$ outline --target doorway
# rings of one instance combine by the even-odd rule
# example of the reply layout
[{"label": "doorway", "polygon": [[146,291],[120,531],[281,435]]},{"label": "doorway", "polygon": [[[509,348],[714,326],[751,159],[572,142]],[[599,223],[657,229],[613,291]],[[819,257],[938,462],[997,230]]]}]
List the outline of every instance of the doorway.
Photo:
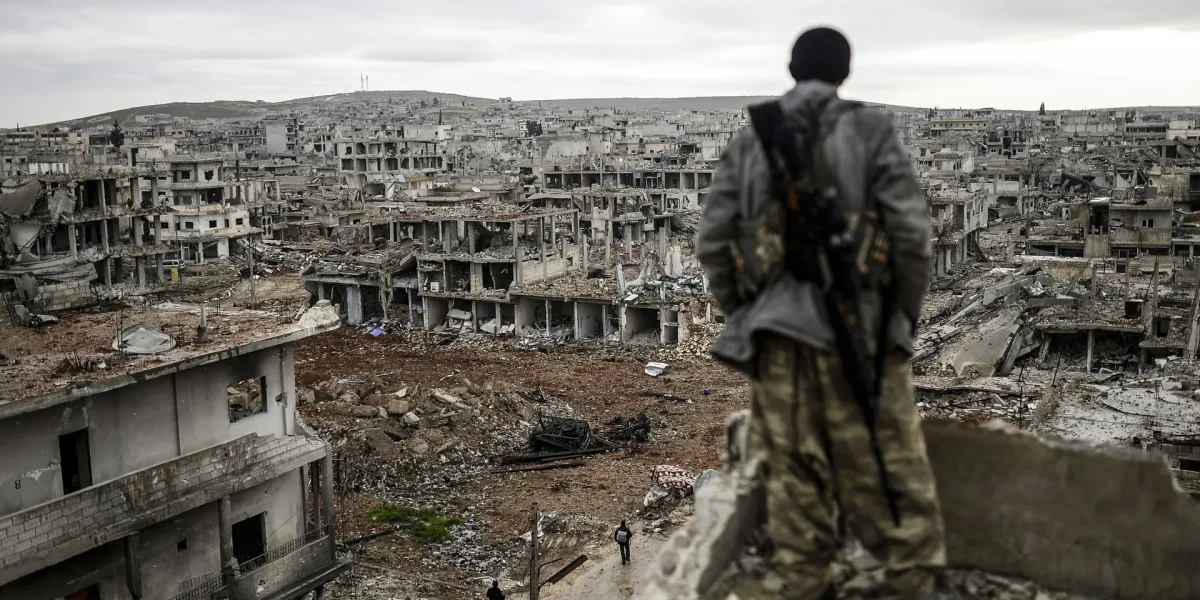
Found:
[{"label": "doorway", "polygon": [[239,565],[245,565],[255,558],[262,556],[265,552],[265,513],[260,513],[232,525],[232,536],[234,556]]},{"label": "doorway", "polygon": [[86,428],[81,430],[59,436],[60,464],[60,470],[64,495],[76,492],[92,485],[92,477],[90,463],[90,451],[88,431]]}]

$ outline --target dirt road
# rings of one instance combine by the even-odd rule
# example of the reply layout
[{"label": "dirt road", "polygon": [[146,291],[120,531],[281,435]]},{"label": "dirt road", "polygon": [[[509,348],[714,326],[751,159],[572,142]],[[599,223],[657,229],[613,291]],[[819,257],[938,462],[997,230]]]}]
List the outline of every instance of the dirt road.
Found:
[{"label": "dirt road", "polygon": [[[633,536],[630,553],[632,562],[622,566],[616,543],[610,544],[602,554],[587,562],[589,566],[558,584],[543,587],[541,597],[547,600],[629,600],[655,573],[658,553],[666,541],[665,537],[638,533]],[[640,525],[633,530],[640,531]]]}]

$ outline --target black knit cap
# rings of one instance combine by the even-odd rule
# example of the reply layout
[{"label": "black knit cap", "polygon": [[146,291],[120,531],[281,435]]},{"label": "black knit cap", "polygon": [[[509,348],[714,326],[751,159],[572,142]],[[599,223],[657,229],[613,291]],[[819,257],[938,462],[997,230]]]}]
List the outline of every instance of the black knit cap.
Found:
[{"label": "black knit cap", "polygon": [[850,70],[851,49],[847,38],[837,30],[825,27],[818,27],[806,31],[799,36],[793,47],[789,69],[793,77],[797,82],[809,80],[819,80],[832,84],[839,84],[848,77]]}]

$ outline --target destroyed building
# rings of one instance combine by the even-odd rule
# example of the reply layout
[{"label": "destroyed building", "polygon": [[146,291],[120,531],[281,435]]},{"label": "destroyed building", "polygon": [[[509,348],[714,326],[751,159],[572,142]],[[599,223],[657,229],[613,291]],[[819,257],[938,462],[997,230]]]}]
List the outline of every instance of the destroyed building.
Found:
[{"label": "destroyed building", "polygon": [[16,321],[15,308],[19,305],[31,312],[51,311],[87,305],[97,300],[126,294],[147,294],[161,288],[163,279],[162,259],[172,251],[165,235],[169,209],[154,200],[144,200],[135,193],[143,176],[155,181],[158,172],[144,168],[114,166],[71,173],[47,174],[6,180],[0,198],[0,232],[3,236],[0,258],[0,302],[5,306],[4,316]]},{"label": "destroyed building", "polygon": [[71,597],[205,599],[295,598],[322,586],[349,566],[335,555],[331,451],[297,419],[292,345],[299,339],[338,327],[338,318],[328,305],[314,306],[293,322],[250,311],[207,312],[204,307],[163,304],[144,309],[71,315],[57,323],[57,344],[20,328],[8,331],[4,349],[25,348],[20,358],[0,358],[0,423],[4,485],[0,498],[0,597],[53,598]]}]

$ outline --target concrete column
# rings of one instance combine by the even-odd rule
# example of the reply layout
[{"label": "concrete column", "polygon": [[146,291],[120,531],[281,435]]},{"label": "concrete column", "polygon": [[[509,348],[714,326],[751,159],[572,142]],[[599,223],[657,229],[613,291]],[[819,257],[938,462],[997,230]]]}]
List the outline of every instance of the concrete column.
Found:
[{"label": "concrete column", "polygon": [[68,238],[72,260],[78,260],[77,233],[76,229],[77,225],[74,223],[67,223],[68,233]]},{"label": "concrete column", "polygon": [[586,273],[588,268],[589,258],[589,248],[588,237],[581,231],[579,215],[576,213],[575,222],[575,234],[580,242],[582,256],[578,266],[580,271]]},{"label": "concrete column", "polygon": [[107,207],[105,193],[105,180],[101,179],[98,188],[99,192],[98,195],[100,208],[100,212],[102,217],[101,224],[101,237],[103,253],[108,254],[110,250],[107,214]]},{"label": "concrete column", "polygon": [[612,236],[612,223],[611,218],[606,218],[604,222],[605,226],[605,245],[604,249],[605,253],[605,265],[606,267],[612,264],[611,249],[613,241]]},{"label": "concrete column", "polygon": [[361,292],[360,286],[354,285],[346,285],[344,292],[346,305],[347,323],[352,324],[358,324],[362,322],[363,318]]},{"label": "concrete column", "polygon": [[545,239],[545,217],[538,217],[538,237],[542,275],[543,279],[548,278],[547,255],[547,251]]},{"label": "concrete column", "polygon": [[[332,450],[327,445],[327,454],[322,458],[321,467],[322,475],[321,475],[323,510],[325,517],[323,524],[328,534],[332,536],[334,529],[335,509],[333,468],[332,455],[328,453]],[[334,544],[330,544],[331,554],[331,558],[336,558],[336,551]]]},{"label": "concrete column", "polygon": [[555,215],[548,216],[549,232],[549,241],[550,253],[556,256],[558,255],[558,251],[556,243],[556,228]]},{"label": "concrete column", "polygon": [[1094,329],[1089,329],[1087,337],[1087,351],[1085,367],[1086,372],[1090,373],[1092,369],[1094,342],[1094,336],[1095,334]]},{"label": "concrete column", "polygon": [[545,318],[545,324],[547,332],[549,332],[552,326],[551,309],[552,311],[551,302],[548,298],[544,300]]},{"label": "concrete column", "polygon": [[140,600],[143,596],[143,590],[141,572],[139,533],[135,532],[123,538],[124,563],[126,583],[127,588],[133,600]]},{"label": "concrete column", "polygon": [[229,496],[223,496],[217,501],[218,514],[219,552],[220,560],[222,585],[227,587],[232,586],[236,577],[236,572],[234,568],[234,561],[232,533],[232,518],[231,501]]},{"label": "concrete column", "polygon": [[627,224],[623,224],[623,232],[626,260],[629,260],[632,254],[632,244],[633,230],[632,226],[626,223]]},{"label": "concrete column", "polygon": [[101,262],[103,274],[103,279],[105,287],[111,287],[112,285],[111,258],[105,257]]},{"label": "concrete column", "polygon": [[143,286],[146,284],[144,266],[145,268],[144,257],[134,257],[136,281],[138,286]]}]

